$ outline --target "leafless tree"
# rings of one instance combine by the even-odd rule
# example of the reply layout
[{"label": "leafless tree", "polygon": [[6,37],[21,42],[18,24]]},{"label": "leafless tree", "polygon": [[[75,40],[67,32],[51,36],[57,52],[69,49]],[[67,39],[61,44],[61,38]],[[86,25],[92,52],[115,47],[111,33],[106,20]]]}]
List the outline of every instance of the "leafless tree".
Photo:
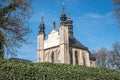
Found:
[{"label": "leafless tree", "polygon": [[118,42],[117,42],[113,44],[111,49],[102,48],[97,51],[93,50],[95,51],[92,51],[92,52],[96,58],[96,61],[97,67],[103,67],[107,68],[120,70],[120,43]]},{"label": "leafless tree", "polygon": [[112,63],[113,64],[115,68],[120,70],[120,43],[116,42],[117,43],[113,44],[112,53],[113,58]]},{"label": "leafless tree", "polygon": [[113,0],[114,12],[114,16],[116,20],[117,24],[117,25],[120,29],[120,0]]},{"label": "leafless tree", "polygon": [[106,48],[102,48],[97,51],[94,51],[92,52],[96,58],[96,63],[97,67],[106,67],[106,59],[107,49]]},{"label": "leafless tree", "polygon": [[[4,39],[0,39],[0,40],[4,40],[5,42],[5,44],[3,46],[5,53],[14,53],[17,48],[21,47],[22,43],[26,43],[27,42],[26,35],[31,32],[30,31],[27,21],[29,20],[31,12],[31,5],[32,1],[30,0],[0,0],[0,30],[4,35],[4,37],[2,37],[0,34],[0,38],[5,38]],[[1,42],[2,44],[2,41]]]},{"label": "leafless tree", "polygon": [[0,59],[3,59],[4,54],[4,50],[3,45],[5,44],[4,35],[2,31],[0,31]]}]

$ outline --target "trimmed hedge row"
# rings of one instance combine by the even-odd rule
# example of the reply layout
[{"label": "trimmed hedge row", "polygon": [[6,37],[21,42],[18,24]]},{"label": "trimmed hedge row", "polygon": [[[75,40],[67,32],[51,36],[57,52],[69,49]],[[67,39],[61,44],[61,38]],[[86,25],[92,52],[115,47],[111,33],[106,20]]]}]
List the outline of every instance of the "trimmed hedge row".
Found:
[{"label": "trimmed hedge row", "polygon": [[75,65],[58,64],[46,63],[40,63],[24,62],[9,61],[3,60],[5,61],[0,61],[0,80],[120,80],[120,72],[118,71],[106,69],[100,68],[92,68],[83,66]]}]

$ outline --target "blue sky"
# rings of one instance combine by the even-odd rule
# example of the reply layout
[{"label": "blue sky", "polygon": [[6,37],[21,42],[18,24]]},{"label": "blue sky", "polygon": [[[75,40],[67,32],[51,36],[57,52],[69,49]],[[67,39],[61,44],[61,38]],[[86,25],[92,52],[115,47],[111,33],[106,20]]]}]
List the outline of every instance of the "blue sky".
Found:
[{"label": "blue sky", "polygon": [[43,12],[44,16],[44,20],[46,29],[46,34],[48,34],[51,30],[53,21],[56,21],[57,27],[57,29],[59,29],[60,17],[62,9],[62,4],[64,1],[65,5],[65,10],[67,15],[69,11],[68,9],[70,6],[70,16],[73,21],[74,35],[79,41],[89,48],[89,50],[97,50],[102,47],[111,48],[112,44],[116,42],[120,42],[120,36],[119,38],[120,32],[120,31],[116,26],[115,21],[113,15],[113,13],[112,0],[34,0],[33,3],[33,15],[32,13],[31,18],[29,21],[29,25],[32,32],[29,36],[28,41],[31,43],[26,45],[25,44],[19,49],[18,50],[18,57],[20,58],[36,61],[37,53],[37,37],[39,29],[38,27],[39,27],[41,19],[41,15]]}]

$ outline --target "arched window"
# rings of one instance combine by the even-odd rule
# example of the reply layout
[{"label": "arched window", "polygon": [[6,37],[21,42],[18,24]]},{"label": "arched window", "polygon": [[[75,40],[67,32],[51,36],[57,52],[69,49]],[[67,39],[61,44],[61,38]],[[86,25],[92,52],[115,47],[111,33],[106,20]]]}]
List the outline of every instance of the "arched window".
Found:
[{"label": "arched window", "polygon": [[70,65],[71,64],[73,64],[73,56],[71,51],[69,54]]},{"label": "arched window", "polygon": [[91,60],[90,63],[90,67],[93,67],[93,64]]},{"label": "arched window", "polygon": [[78,63],[78,54],[76,50],[75,52],[75,61],[77,65]]},{"label": "arched window", "polygon": [[84,53],[82,53],[83,64],[85,67],[85,60]]},{"label": "arched window", "polygon": [[54,63],[54,52],[52,50],[51,59],[52,63]]}]

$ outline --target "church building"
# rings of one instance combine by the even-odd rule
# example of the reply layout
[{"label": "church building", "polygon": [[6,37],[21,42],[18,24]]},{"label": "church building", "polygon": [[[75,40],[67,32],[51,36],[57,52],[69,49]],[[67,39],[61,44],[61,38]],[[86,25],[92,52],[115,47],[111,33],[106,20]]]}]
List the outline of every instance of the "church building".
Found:
[{"label": "church building", "polygon": [[94,67],[96,66],[95,62],[96,64],[96,58],[92,55],[87,47],[86,47],[75,38],[73,34],[73,21],[70,17],[70,16],[69,14],[67,18],[67,16],[64,9],[64,4],[63,6],[63,10],[60,17],[60,26],[58,31],[56,28],[56,24],[54,20],[53,24],[53,28],[49,34],[48,33],[48,37],[46,40],[45,28],[45,24],[43,18],[43,16],[39,27],[40,28],[37,41],[38,46],[36,47],[38,47],[37,52],[37,61],[40,62],[45,62],[58,63],[71,64],[75,65],[75,64],[88,66],[89,67]]}]

